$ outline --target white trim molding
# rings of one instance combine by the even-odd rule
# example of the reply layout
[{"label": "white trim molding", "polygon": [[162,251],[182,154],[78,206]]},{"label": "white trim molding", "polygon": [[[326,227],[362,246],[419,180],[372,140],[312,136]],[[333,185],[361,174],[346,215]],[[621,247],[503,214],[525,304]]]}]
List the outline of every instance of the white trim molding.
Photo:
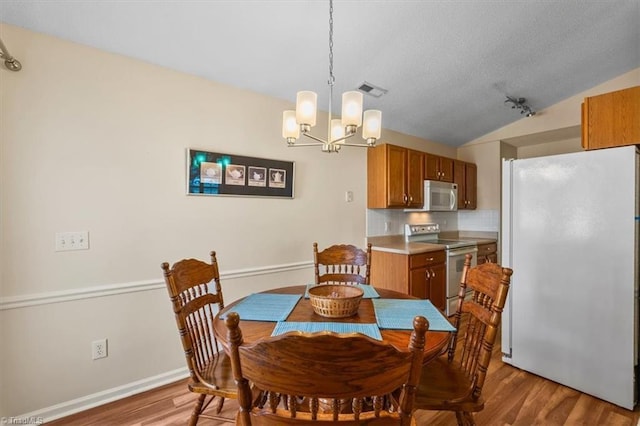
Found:
[{"label": "white trim molding", "polygon": [[[67,290],[46,292],[0,298],[0,311],[56,303],[85,299],[123,294],[142,291],[149,291],[164,288],[164,280],[146,280],[125,283],[97,286]],[[311,261],[278,265],[274,265],[221,272],[221,280],[225,280],[285,272],[309,268],[315,264]]]},{"label": "white trim molding", "polygon": [[186,367],[171,371],[103,391],[58,404],[14,417],[18,419],[43,419],[45,423],[102,405],[149,390],[189,377],[189,373]]}]

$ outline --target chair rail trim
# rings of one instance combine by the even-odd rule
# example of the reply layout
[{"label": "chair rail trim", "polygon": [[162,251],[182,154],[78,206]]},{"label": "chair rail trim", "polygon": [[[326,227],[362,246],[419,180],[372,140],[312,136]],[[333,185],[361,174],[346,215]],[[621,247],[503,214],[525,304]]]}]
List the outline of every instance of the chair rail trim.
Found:
[{"label": "chair rail trim", "polygon": [[[37,293],[15,296],[0,297],[0,311],[21,308],[100,297],[116,295],[142,291],[149,291],[164,288],[164,280],[143,280],[124,283],[96,286],[74,289]],[[313,267],[313,261],[307,261],[278,265],[272,265],[221,272],[221,280],[225,280],[256,276],[267,274],[280,273]]]}]

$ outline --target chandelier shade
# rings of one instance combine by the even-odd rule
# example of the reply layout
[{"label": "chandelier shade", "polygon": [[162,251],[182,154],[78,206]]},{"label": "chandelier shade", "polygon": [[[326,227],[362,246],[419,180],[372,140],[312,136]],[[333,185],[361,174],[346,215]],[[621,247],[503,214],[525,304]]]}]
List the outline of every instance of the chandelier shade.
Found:
[{"label": "chandelier shade", "polygon": [[354,126],[358,127],[362,125],[363,101],[363,93],[355,91],[344,92],[342,96],[342,122],[344,126]]},{"label": "chandelier shade", "polygon": [[296,111],[291,110],[283,111],[283,127],[282,131],[283,137],[287,139],[291,138],[295,139],[299,138],[300,128],[296,120]]},{"label": "chandelier shade", "polygon": [[296,119],[299,124],[313,127],[316,125],[317,107],[317,93],[310,91],[301,91],[297,93],[296,106]]},{"label": "chandelier shade", "polygon": [[381,117],[382,113],[378,110],[368,110],[364,112],[364,124],[363,128],[362,133],[363,138],[367,140],[373,139],[375,144],[375,140],[379,139],[381,135]]}]

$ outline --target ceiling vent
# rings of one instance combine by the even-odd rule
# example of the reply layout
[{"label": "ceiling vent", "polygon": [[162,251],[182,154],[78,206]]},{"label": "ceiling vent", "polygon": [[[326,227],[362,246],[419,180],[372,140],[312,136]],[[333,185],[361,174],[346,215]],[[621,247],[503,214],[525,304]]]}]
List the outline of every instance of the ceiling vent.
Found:
[{"label": "ceiling vent", "polygon": [[374,97],[378,98],[387,93],[389,91],[386,89],[384,89],[374,85],[365,81],[358,88],[358,90],[364,93]]}]

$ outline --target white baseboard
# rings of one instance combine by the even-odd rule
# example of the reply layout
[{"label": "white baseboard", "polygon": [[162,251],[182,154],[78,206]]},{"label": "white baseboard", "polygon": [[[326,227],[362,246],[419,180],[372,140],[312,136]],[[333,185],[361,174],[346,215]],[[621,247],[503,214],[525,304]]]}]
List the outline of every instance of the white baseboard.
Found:
[{"label": "white baseboard", "polygon": [[51,421],[102,405],[174,382],[185,378],[189,376],[188,369],[185,367],[110,389],[65,402],[14,417],[19,419],[38,418],[44,419],[45,423]]}]

